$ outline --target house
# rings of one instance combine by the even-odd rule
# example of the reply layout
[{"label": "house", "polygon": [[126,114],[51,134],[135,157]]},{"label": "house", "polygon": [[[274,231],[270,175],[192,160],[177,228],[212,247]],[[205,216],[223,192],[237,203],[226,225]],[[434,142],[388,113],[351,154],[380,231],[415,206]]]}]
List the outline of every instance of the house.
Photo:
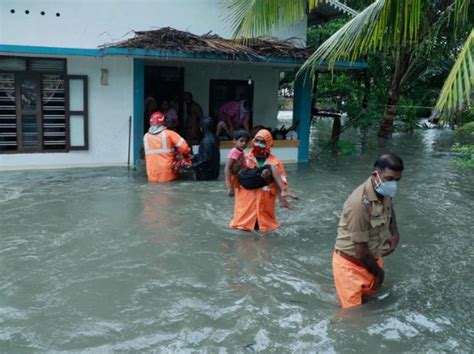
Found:
[{"label": "house", "polygon": [[[297,70],[308,55],[304,43],[307,27],[307,18],[297,24],[274,33],[273,49],[265,53],[262,48],[233,44],[225,39],[231,36],[229,27],[223,19],[225,11],[222,1],[212,0],[132,0],[98,1],[79,0],[58,2],[47,0],[2,0],[0,4],[0,169],[54,168],[100,166],[125,166],[129,161],[133,164],[139,161],[143,135],[148,121],[144,116],[145,99],[154,91],[155,98],[175,98],[180,106],[183,92],[189,91],[202,107],[205,115],[215,116],[219,105],[226,100],[246,98],[253,102],[253,124],[275,127],[277,114],[277,96],[280,71]],[[298,141],[276,141],[275,148],[283,161],[308,161],[311,90],[310,81],[300,77],[295,84],[294,119],[298,119]],[[200,43],[193,46],[181,38],[144,46],[143,38],[154,35],[173,37],[187,37]],[[289,45],[285,38],[300,38],[302,45]],[[275,48],[279,45],[288,45],[280,54]]]}]

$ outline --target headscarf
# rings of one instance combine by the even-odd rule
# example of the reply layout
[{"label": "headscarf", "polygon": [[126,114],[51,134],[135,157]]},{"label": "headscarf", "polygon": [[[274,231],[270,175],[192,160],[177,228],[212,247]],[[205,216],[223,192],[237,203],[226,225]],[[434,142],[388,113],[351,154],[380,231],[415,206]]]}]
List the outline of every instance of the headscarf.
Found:
[{"label": "headscarf", "polygon": [[262,129],[260,130],[259,130],[255,136],[255,137],[252,142],[252,146],[254,143],[256,137],[261,138],[265,140],[266,144],[266,153],[269,154],[271,153],[271,148],[273,145],[273,138],[271,133],[266,129]]}]

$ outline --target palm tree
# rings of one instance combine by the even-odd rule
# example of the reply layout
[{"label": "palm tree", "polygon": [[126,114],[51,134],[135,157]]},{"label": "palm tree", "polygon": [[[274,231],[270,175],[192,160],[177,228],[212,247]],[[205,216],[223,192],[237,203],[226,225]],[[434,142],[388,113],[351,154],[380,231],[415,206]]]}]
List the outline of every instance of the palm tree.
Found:
[{"label": "palm tree", "polygon": [[[402,87],[416,69],[423,65],[423,61],[433,48],[434,43],[446,42],[457,36],[467,21],[470,0],[377,0],[355,16],[318,48],[302,67],[300,72],[308,70],[314,73],[319,64],[324,60],[328,62],[331,70],[337,60],[357,60],[373,52],[383,51],[391,54],[393,63],[391,70],[391,78],[387,96],[387,103],[378,136],[387,137],[391,134]],[[267,34],[279,26],[293,24],[303,19],[307,8],[310,12],[323,0],[231,0],[229,18],[234,30],[234,38],[250,38]],[[447,120],[452,119],[453,113],[469,104],[474,81],[474,66],[472,60],[473,40],[472,33],[453,70],[457,69],[457,74],[451,74],[436,107]]]},{"label": "palm tree", "polygon": [[471,95],[473,91],[474,83],[474,29],[472,29],[451,71],[442,88],[438,98],[434,112],[436,114],[440,114],[443,121],[449,124],[451,117],[471,106]]}]

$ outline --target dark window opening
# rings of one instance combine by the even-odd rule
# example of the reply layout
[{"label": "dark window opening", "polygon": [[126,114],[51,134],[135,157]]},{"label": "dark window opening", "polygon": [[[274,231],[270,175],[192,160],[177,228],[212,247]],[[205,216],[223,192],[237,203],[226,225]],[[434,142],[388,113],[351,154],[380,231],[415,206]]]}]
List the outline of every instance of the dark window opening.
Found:
[{"label": "dark window opening", "polygon": [[163,101],[167,101],[169,108],[173,108],[176,112],[178,116],[178,125],[177,130],[181,132],[184,126],[184,106],[183,102],[184,84],[184,69],[176,67],[152,66],[145,66],[145,85],[144,92],[145,96],[144,123],[144,132],[148,131],[149,127],[149,118],[152,113],[157,110],[162,110],[161,108]]},{"label": "dark window opening", "polygon": [[29,14],[31,12],[29,10],[25,10],[25,14]]},{"label": "dark window opening", "polygon": [[11,14],[14,14],[15,12],[14,8],[13,10],[12,8],[10,11]]},{"label": "dark window opening", "polygon": [[45,12],[43,11],[41,11],[41,15],[44,16],[45,14]]}]

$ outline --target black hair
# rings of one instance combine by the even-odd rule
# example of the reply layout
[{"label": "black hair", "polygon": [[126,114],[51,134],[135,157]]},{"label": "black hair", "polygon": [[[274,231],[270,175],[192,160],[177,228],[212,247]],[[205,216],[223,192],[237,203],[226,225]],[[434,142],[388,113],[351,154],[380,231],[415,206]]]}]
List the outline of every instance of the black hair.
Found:
[{"label": "black hair", "polygon": [[386,169],[390,169],[394,171],[400,172],[404,170],[404,167],[403,162],[400,157],[394,154],[383,154],[385,155],[381,155],[375,162],[374,165],[374,169],[384,170]]},{"label": "black hair", "polygon": [[245,130],[242,129],[234,131],[233,136],[233,140],[239,140],[240,138],[244,138],[248,140],[250,140],[250,133]]},{"label": "black hair", "polygon": [[183,97],[185,95],[189,95],[192,100],[193,98],[193,96],[191,92],[187,91],[183,93]]}]

